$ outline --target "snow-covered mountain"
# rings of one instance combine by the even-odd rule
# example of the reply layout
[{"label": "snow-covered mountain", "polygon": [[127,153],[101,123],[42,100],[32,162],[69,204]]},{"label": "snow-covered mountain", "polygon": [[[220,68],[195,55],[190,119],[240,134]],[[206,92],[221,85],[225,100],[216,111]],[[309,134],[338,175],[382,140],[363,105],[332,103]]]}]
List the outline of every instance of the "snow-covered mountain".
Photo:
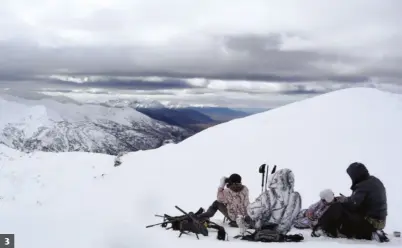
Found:
[{"label": "snow-covered mountain", "polygon": [[87,104],[61,103],[50,99],[30,100],[7,96],[2,96],[0,100],[0,142],[12,148],[24,151],[33,151],[37,150],[54,152],[71,151],[79,151],[115,154],[122,152],[152,149],[158,147],[166,142],[179,142],[193,134],[194,132],[153,119],[131,108],[118,108]]},{"label": "snow-covered mountain", "polygon": [[[18,248],[85,248],[174,247],[207,247],[215,248],[266,247],[267,243],[254,243],[232,239],[239,230],[225,227],[229,234],[229,241],[217,241],[215,233],[211,231],[210,236],[197,239],[192,235],[177,237],[178,233],[156,227],[146,230],[145,225],[160,222],[153,214],[181,214],[174,208],[175,204],[188,211],[194,211],[200,207],[208,207],[215,199],[220,177],[235,173],[241,174],[250,191],[250,201],[254,200],[261,191],[261,178],[257,168],[263,163],[276,164],[279,168],[289,168],[295,173],[295,189],[302,195],[302,206],[306,207],[319,199],[318,193],[325,188],[331,188],[334,192],[349,195],[351,182],[345,170],[351,162],[358,161],[365,163],[370,171],[384,182],[387,189],[389,214],[385,231],[401,230],[402,219],[400,190],[402,186],[399,166],[402,162],[402,128],[402,96],[371,89],[357,88],[337,91],[291,104],[266,112],[235,120],[209,128],[177,144],[167,145],[157,149],[141,152],[129,153],[122,157],[120,167],[113,167],[114,156],[101,154],[79,153],[49,153],[37,152],[10,160],[0,160],[1,233],[15,233]],[[269,244],[287,248],[298,247],[318,248],[323,247],[367,247],[371,242],[317,238],[310,237],[309,232],[303,232],[305,239],[302,243]],[[400,239],[392,238],[391,242],[381,245],[388,247],[402,247]],[[222,220],[222,215],[218,214],[213,219],[219,224]]]}]

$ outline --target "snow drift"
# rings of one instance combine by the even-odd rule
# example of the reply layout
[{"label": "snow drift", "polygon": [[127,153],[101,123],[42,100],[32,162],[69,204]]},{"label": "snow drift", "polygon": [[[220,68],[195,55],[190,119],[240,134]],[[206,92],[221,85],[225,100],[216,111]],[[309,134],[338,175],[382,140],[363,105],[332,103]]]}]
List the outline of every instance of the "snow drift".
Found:
[{"label": "snow drift", "polygon": [[[291,104],[263,113],[236,120],[207,129],[178,144],[164,146],[159,149],[132,153],[123,156],[121,166],[113,168],[113,156],[84,153],[63,153],[57,154],[37,152],[13,160],[1,159],[0,193],[3,197],[0,215],[2,222],[0,233],[16,233],[17,247],[75,247],[117,248],[134,247],[163,247],[167,245],[177,247],[206,247],[242,247],[254,245],[266,246],[266,244],[253,244],[242,241],[217,242],[215,234],[211,233],[209,238],[201,237],[200,242],[192,236],[177,239],[177,234],[160,228],[144,229],[145,225],[160,221],[153,216],[157,213],[181,214],[174,208],[175,204],[188,211],[194,211],[201,206],[207,208],[216,197],[216,190],[221,177],[235,172],[242,175],[244,183],[249,187],[252,201],[260,192],[260,175],[257,171],[258,166],[263,163],[291,169],[295,172],[295,189],[301,193],[303,208],[316,201],[322,188],[331,188],[334,192],[349,195],[350,180],[346,173],[347,166],[356,160],[366,164],[371,173],[379,177],[387,187],[389,210],[386,231],[400,229],[402,200],[399,192],[402,187],[399,166],[402,162],[402,129],[402,96],[373,89],[357,88],[337,91]],[[306,241],[298,245],[311,247],[344,243],[365,246],[365,242],[330,240],[324,244],[306,235]],[[398,239],[386,245],[401,245]]]}]

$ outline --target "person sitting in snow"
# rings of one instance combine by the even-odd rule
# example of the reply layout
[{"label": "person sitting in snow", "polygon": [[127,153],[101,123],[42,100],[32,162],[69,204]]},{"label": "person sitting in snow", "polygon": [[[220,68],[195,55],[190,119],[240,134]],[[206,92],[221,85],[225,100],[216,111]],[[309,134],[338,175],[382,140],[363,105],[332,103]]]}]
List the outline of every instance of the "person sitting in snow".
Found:
[{"label": "person sitting in snow", "polygon": [[294,191],[294,185],[295,181],[293,172],[289,169],[281,169],[275,173],[269,181],[267,190],[260,195],[255,201],[248,206],[247,212],[251,220],[245,222],[249,225],[249,228],[260,229],[273,225],[278,233],[285,234],[291,229],[293,223],[301,209],[301,197],[299,193]]},{"label": "person sitting in snow", "polygon": [[332,190],[328,189],[324,189],[326,190],[321,191],[319,195],[320,196],[320,200],[314,204],[310,205],[308,209],[304,209],[299,212],[298,216],[294,221],[294,227],[298,229],[312,229],[317,225],[318,221],[320,218],[330,206],[332,203],[336,201],[335,196]]},{"label": "person sitting in snow", "polygon": [[371,175],[365,165],[358,162],[353,162],[346,170],[352,181],[352,195],[348,197],[343,196],[337,197],[338,203],[332,204],[321,218],[317,226],[322,231],[329,236],[339,238],[340,234],[350,238],[370,240],[376,240],[380,242],[388,242],[389,240],[383,230],[385,228],[387,213],[387,200],[386,189],[381,180],[376,177]]},{"label": "person sitting in snow", "polygon": [[207,210],[207,211],[197,216],[202,219],[208,219],[214,216],[218,209],[229,221],[229,225],[232,227],[238,227],[236,221],[239,216],[246,216],[247,212],[246,209],[249,204],[249,191],[247,187],[241,183],[242,179],[239,174],[232,174],[229,178],[225,177],[221,177],[220,183],[217,194],[217,199]]}]

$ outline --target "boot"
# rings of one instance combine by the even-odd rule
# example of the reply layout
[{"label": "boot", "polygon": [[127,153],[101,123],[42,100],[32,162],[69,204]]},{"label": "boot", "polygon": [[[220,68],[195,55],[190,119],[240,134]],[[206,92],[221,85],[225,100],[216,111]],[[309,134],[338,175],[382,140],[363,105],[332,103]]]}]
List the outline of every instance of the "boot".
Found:
[{"label": "boot", "polygon": [[372,233],[372,240],[376,240],[376,241],[381,243],[385,242],[389,242],[389,239],[383,230],[377,230]]}]

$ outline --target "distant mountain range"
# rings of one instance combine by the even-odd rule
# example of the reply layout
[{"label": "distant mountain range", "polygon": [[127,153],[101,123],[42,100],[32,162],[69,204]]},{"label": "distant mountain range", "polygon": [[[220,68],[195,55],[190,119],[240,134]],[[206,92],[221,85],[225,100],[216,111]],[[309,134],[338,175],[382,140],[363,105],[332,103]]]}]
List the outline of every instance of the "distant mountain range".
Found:
[{"label": "distant mountain range", "polygon": [[224,107],[209,107],[197,106],[175,105],[171,104],[164,105],[156,101],[140,101],[136,100],[132,101],[128,100],[111,100],[100,104],[100,105],[111,107],[130,107],[154,119],[173,125],[192,130],[197,132],[209,127],[215,125],[234,119],[248,116],[250,113],[245,112]]},{"label": "distant mountain range", "polygon": [[216,121],[221,122],[225,122],[233,119],[245,117],[251,114],[241,111],[223,107],[189,107],[192,109],[202,113],[209,116]]},{"label": "distant mountain range", "polygon": [[177,143],[208,127],[230,120],[247,116],[249,113],[222,107],[189,107],[166,106],[156,101],[120,100],[113,100],[101,103],[63,103],[50,99],[30,100],[6,95],[0,97],[0,144],[22,151],[47,151],[54,152],[77,151],[105,153],[115,155],[124,152],[153,149],[168,143]]}]

